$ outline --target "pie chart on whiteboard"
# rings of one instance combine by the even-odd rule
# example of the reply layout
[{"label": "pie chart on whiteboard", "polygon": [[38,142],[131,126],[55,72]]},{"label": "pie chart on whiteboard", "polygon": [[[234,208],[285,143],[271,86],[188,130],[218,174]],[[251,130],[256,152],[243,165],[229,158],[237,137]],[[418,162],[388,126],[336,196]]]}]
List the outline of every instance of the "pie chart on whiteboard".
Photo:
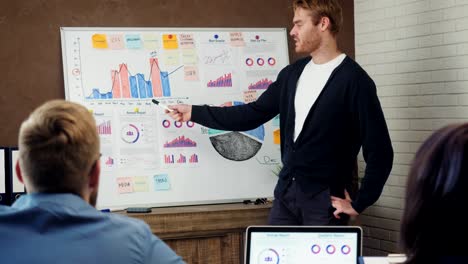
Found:
[{"label": "pie chart on whiteboard", "polygon": [[[241,132],[225,131],[213,129],[209,129],[209,138],[212,145],[217,152],[223,157],[229,160],[238,161],[242,161],[247,160],[255,156],[262,146],[265,135],[264,126],[262,125],[255,129],[247,131]],[[223,106],[241,105],[245,103],[235,101],[233,102],[224,103]]]}]

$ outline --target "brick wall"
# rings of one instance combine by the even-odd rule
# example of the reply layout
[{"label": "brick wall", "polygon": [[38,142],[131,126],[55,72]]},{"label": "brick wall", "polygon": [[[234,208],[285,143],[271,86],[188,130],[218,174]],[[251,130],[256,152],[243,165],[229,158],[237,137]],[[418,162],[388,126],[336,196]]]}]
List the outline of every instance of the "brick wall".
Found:
[{"label": "brick wall", "polygon": [[[364,255],[381,255],[398,251],[399,228],[404,202],[406,179],[411,161],[421,142],[436,129],[450,123],[468,121],[468,0],[355,0],[355,36],[356,60],[366,70],[376,83],[379,96],[389,128],[395,154],[393,169],[379,201],[363,213],[360,218],[365,232]],[[365,164],[360,156],[360,173],[362,177]]]}]

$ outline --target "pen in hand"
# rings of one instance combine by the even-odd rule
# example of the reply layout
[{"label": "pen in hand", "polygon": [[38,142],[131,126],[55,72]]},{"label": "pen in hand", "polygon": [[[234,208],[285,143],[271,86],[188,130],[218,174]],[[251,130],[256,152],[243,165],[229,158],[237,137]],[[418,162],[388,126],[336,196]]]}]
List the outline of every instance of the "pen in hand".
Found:
[{"label": "pen in hand", "polygon": [[173,112],[174,110],[169,108],[169,107],[161,103],[155,99],[152,99],[152,102],[157,105],[170,112]]}]

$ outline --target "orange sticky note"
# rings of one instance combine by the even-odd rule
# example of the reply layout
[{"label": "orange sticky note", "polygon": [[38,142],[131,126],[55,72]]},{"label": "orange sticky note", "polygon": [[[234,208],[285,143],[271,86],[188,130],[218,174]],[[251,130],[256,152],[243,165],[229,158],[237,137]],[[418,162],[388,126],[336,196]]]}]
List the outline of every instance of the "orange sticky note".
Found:
[{"label": "orange sticky note", "polygon": [[178,44],[177,35],[175,34],[164,34],[163,37],[163,48],[166,49],[176,49],[178,48]]},{"label": "orange sticky note", "polygon": [[280,143],[280,129],[276,129],[278,130],[274,130],[273,133],[273,143],[279,145]]},{"label": "orange sticky note", "polygon": [[92,36],[92,40],[93,46],[94,48],[103,49],[104,49],[108,48],[108,44],[106,35],[104,34],[95,34]]}]

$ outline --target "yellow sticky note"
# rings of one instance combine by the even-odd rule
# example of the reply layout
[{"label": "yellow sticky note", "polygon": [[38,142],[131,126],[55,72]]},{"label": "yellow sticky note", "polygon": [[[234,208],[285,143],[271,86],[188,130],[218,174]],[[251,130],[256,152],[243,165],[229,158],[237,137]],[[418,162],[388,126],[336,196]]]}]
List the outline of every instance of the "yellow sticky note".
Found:
[{"label": "yellow sticky note", "polygon": [[134,191],[137,192],[145,192],[149,191],[149,188],[148,177],[142,176],[137,176],[135,177],[134,178]]},{"label": "yellow sticky note", "polygon": [[273,133],[273,143],[279,145],[280,143],[280,129],[276,129],[278,130],[274,130]]},{"label": "yellow sticky note", "polygon": [[176,66],[180,64],[180,56],[179,52],[175,51],[167,51],[163,53],[162,58],[164,65],[169,66]]},{"label": "yellow sticky note", "polygon": [[137,106],[134,110],[135,113],[138,113],[139,112],[139,108]]},{"label": "yellow sticky note", "polygon": [[94,48],[103,49],[104,49],[108,48],[108,44],[106,35],[104,34],[95,34],[92,36],[92,40],[93,46]]},{"label": "yellow sticky note", "polygon": [[149,33],[145,33],[147,34],[143,34],[143,40],[144,48],[150,50],[155,50],[159,48],[160,48],[160,41],[157,35],[155,34]]},{"label": "yellow sticky note", "polygon": [[192,65],[197,64],[197,54],[195,50],[193,49],[184,49],[186,50],[182,50],[182,60],[184,65],[190,64]]},{"label": "yellow sticky note", "polygon": [[163,48],[166,49],[176,49],[178,48],[178,44],[177,35],[175,34],[163,34]]}]

